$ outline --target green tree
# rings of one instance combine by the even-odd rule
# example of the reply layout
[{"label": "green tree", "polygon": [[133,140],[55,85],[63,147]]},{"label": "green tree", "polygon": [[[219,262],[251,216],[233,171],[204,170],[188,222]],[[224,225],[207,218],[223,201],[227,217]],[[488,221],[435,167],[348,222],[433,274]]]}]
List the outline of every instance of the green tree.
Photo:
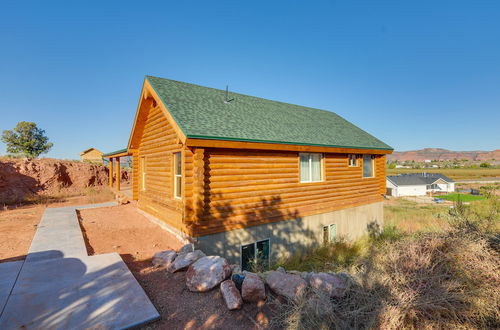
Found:
[{"label": "green tree", "polygon": [[480,167],[485,168],[491,167],[489,166],[491,165],[487,162],[484,162],[480,164]]},{"label": "green tree", "polygon": [[18,123],[13,130],[4,130],[1,139],[7,146],[7,152],[13,154],[23,154],[28,157],[36,158],[41,154],[49,151],[53,145],[51,142],[47,142],[49,137],[45,136],[45,131],[37,127],[36,123],[23,121]]},{"label": "green tree", "polygon": [[396,163],[390,163],[389,165],[389,169],[395,169],[396,167]]}]

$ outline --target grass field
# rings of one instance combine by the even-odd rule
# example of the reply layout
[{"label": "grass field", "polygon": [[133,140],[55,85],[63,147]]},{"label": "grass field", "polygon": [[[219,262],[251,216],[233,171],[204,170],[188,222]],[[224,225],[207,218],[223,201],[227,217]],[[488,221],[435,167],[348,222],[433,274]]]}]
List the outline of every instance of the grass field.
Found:
[{"label": "grass field", "polygon": [[431,173],[440,173],[445,175],[452,179],[457,180],[470,180],[479,179],[496,178],[500,178],[500,169],[496,168],[470,168],[464,169],[460,168],[456,169],[441,169],[437,168],[429,169],[408,169],[401,168],[397,169],[387,169],[387,175],[395,175],[409,173],[420,173],[424,172]]},{"label": "grass field", "polygon": [[456,193],[452,193],[447,195],[437,196],[437,198],[439,198],[451,201],[458,201],[459,197],[462,202],[468,202],[482,200],[486,198],[483,196],[478,195],[462,194]]},{"label": "grass field", "polygon": [[392,201],[384,206],[384,223],[389,226],[394,226],[398,230],[406,233],[425,232],[440,231],[449,227],[446,218],[449,210],[449,206],[439,205],[433,205],[422,204],[406,200],[402,198],[399,198]]}]

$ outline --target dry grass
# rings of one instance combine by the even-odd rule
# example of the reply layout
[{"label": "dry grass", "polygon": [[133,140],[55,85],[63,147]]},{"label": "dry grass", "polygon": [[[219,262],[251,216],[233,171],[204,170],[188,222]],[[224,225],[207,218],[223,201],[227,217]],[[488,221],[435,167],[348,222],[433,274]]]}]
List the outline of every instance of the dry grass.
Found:
[{"label": "dry grass", "polygon": [[[345,271],[351,274],[351,284],[344,298],[331,299],[316,291],[311,291],[299,302],[275,303],[276,315],[272,321],[272,327],[293,329],[500,329],[500,203],[499,198],[491,195],[488,199],[465,205],[455,205],[451,212],[443,214],[440,221],[448,223],[435,231],[424,228],[425,221],[420,221],[421,230],[415,231],[411,230],[401,231],[409,221],[421,219],[422,215],[418,212],[394,225],[386,226],[381,234],[352,243],[340,242],[291,257],[280,263],[287,269],[297,269],[303,271]],[[424,206],[404,201],[392,215],[416,212]],[[425,211],[434,214],[435,209]]]},{"label": "dry grass", "polygon": [[408,169],[401,168],[397,169],[387,169],[387,175],[395,175],[409,173],[420,173],[424,172],[431,173],[440,173],[445,175],[455,180],[468,180],[477,179],[496,178],[500,178],[500,168],[468,168],[464,169],[460,168],[456,169],[446,169],[442,168],[434,169]]},{"label": "dry grass", "polygon": [[485,237],[455,231],[442,233],[428,233],[415,236],[409,236],[394,242],[388,242],[379,246],[373,245],[367,255],[361,259],[356,272],[351,268],[352,278],[350,287],[345,297],[338,299],[330,299],[317,292],[312,291],[301,301],[294,303],[276,304],[277,315],[272,322],[272,326],[293,329],[438,329],[449,328],[460,329],[493,328],[500,326],[500,278],[499,273],[500,257],[497,251],[491,248],[490,243]]},{"label": "dry grass", "polygon": [[395,226],[399,230],[408,233],[439,231],[444,230],[448,228],[448,220],[447,222],[449,206],[430,204],[422,204],[406,200],[402,198],[398,198],[391,200],[391,203],[384,206],[384,222],[386,225]]}]

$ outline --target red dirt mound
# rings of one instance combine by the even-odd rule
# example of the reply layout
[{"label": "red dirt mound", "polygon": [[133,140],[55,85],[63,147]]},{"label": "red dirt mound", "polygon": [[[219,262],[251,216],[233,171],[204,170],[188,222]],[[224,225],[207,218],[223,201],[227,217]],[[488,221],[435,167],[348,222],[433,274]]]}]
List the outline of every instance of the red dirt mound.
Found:
[{"label": "red dirt mound", "polygon": [[[106,185],[108,181],[108,170],[105,166],[87,163],[54,159],[0,159],[0,204],[20,201],[31,195],[54,195],[63,193],[68,194],[78,194],[86,187]],[[122,178],[126,180],[130,177],[126,173],[122,173]]]}]

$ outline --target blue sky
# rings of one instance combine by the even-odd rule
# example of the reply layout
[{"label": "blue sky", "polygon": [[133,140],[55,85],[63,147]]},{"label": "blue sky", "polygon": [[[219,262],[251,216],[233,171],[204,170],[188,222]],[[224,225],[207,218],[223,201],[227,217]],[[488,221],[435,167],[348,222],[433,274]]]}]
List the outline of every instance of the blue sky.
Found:
[{"label": "blue sky", "polygon": [[[126,147],[144,75],[149,74],[224,89],[227,84],[236,92],[334,111],[399,150],[441,147],[456,150],[488,150],[500,148],[500,1],[267,1],[263,2],[195,1],[128,2],[124,1],[11,1],[2,3],[0,13],[0,130],[11,129],[19,121],[33,121],[46,131],[54,146],[48,157],[77,159],[80,151],[92,146],[105,152]],[[4,144],[0,142],[0,154],[5,152]]]}]

